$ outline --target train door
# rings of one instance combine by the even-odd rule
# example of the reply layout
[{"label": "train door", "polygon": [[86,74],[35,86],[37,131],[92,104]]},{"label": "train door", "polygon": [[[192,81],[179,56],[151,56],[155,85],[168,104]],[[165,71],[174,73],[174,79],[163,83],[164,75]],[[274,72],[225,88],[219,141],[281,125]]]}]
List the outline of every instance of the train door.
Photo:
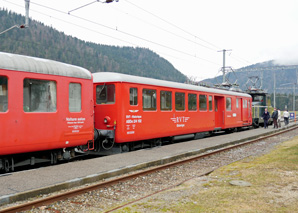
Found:
[{"label": "train door", "polygon": [[223,128],[224,126],[224,111],[225,113],[224,97],[222,96],[214,96],[215,104],[215,130],[219,130]]},{"label": "train door", "polygon": [[248,120],[248,100],[246,99],[242,99],[242,120],[243,122],[247,122]]},{"label": "train door", "polygon": [[241,118],[242,123],[243,121],[243,116],[244,118],[243,111],[243,98],[238,98],[239,102],[240,112]]},{"label": "train door", "polygon": [[235,109],[237,119],[236,120],[237,122],[241,122],[242,120],[242,99],[237,97],[236,100],[236,111]]}]

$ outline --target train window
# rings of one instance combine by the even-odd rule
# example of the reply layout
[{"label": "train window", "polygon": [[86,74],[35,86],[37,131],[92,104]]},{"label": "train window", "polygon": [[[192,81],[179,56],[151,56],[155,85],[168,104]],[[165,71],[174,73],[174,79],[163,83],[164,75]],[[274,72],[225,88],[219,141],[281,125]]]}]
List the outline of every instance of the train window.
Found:
[{"label": "train window", "polygon": [[176,92],[175,95],[175,109],[178,111],[185,110],[185,93]]},{"label": "train window", "polygon": [[232,109],[231,98],[226,98],[226,109],[227,111],[231,111]]},{"label": "train window", "polygon": [[253,95],[252,98],[253,98],[253,102],[259,102],[263,103],[264,101],[264,99],[265,95]]},{"label": "train window", "polygon": [[24,79],[23,86],[23,110],[26,112],[55,112],[56,110],[57,97],[56,96],[56,82],[54,81],[41,80],[33,79]]},{"label": "train window", "polygon": [[218,101],[219,100],[215,99],[215,112],[219,111],[218,110]]},{"label": "train window", "polygon": [[237,97],[236,102],[236,108],[239,108],[239,99]]},{"label": "train window", "polygon": [[168,91],[161,91],[160,94],[160,106],[161,110],[165,111],[169,111],[172,110],[172,92]]},{"label": "train window", "polygon": [[69,86],[69,111],[72,112],[80,112],[81,110],[81,84],[77,83],[70,83]]},{"label": "train window", "polygon": [[213,103],[213,97],[211,96],[207,97],[209,98],[209,111],[213,111],[213,105],[212,107]]},{"label": "train window", "polygon": [[199,95],[199,110],[202,111],[206,111],[207,109],[207,95]]},{"label": "train window", "polygon": [[8,85],[7,77],[1,76],[0,77],[0,112],[6,112],[8,108],[8,89],[7,85]]},{"label": "train window", "polygon": [[143,110],[156,110],[156,90],[148,89],[143,89]]},{"label": "train window", "polygon": [[243,100],[243,108],[247,108],[247,100]]},{"label": "train window", "polygon": [[197,109],[197,95],[195,94],[188,94],[188,110],[191,111],[196,111]]},{"label": "train window", "polygon": [[130,88],[130,105],[138,105],[138,89],[136,88]]},{"label": "train window", "polygon": [[105,85],[97,85],[96,88],[96,103],[99,104],[114,104],[115,102],[115,85],[113,84],[108,84],[110,85],[103,84]]}]

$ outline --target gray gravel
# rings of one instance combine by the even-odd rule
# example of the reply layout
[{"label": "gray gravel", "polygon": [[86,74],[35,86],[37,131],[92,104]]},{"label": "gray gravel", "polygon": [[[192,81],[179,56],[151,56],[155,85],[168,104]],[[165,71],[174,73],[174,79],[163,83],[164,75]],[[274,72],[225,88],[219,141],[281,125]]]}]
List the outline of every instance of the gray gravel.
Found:
[{"label": "gray gravel", "polygon": [[[297,135],[298,133],[298,129],[290,132],[243,147],[215,155],[180,166],[175,167],[144,176],[140,177],[105,188],[86,193],[79,196],[35,209],[34,209],[29,212],[104,212],[122,205],[131,205],[139,200],[141,200],[143,204],[148,199],[162,200],[167,202],[162,203],[179,202],[188,202],[187,197],[196,190],[200,190],[200,186],[209,181],[209,176],[202,176],[207,172],[239,160],[249,156],[261,155],[269,151],[276,145]],[[166,189],[174,188],[187,181],[192,181],[196,187],[188,186],[194,190],[171,190],[164,193]],[[152,210],[143,205],[142,209],[137,209],[138,212],[152,212]],[[156,209],[156,212],[160,212],[164,206],[160,206],[161,209]]]}]

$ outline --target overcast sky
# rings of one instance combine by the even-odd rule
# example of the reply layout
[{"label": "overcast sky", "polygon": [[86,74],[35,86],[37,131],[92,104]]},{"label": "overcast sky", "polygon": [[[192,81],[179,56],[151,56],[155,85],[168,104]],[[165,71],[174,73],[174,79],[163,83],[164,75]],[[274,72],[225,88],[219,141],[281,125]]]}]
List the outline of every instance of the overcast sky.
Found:
[{"label": "overcast sky", "polygon": [[[230,66],[235,69],[252,64],[268,60],[275,59],[281,63],[294,64],[298,61],[298,0],[208,0],[189,0],[185,1],[171,0],[120,0],[116,2],[105,4],[91,0],[30,0],[30,18],[41,22],[67,34],[83,40],[103,44],[119,46],[129,46],[147,48],[155,52],[169,61],[178,70],[189,77],[194,77],[198,80],[216,77],[223,65],[223,58],[222,49],[232,50],[226,52],[226,66]],[[0,0],[0,7],[25,15],[24,0]],[[81,8],[88,3],[92,4]]]}]

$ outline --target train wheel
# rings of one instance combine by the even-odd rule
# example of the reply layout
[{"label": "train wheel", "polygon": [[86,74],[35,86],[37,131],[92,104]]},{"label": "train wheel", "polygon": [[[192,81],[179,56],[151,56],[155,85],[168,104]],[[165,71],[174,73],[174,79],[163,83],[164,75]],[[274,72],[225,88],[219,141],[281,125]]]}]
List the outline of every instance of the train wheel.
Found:
[{"label": "train wheel", "polygon": [[254,119],[253,122],[253,127],[255,128],[259,128],[259,120],[258,119]]},{"label": "train wheel", "polygon": [[9,160],[8,159],[4,159],[4,168],[5,172],[9,172],[10,168]]},{"label": "train wheel", "polygon": [[122,144],[121,147],[121,153],[128,152],[129,152],[129,146],[126,144]]},{"label": "train wheel", "polygon": [[155,146],[159,147],[160,146],[162,145],[162,142],[160,138],[159,139],[155,139]]},{"label": "train wheel", "polygon": [[228,133],[233,133],[235,130],[235,128],[231,128],[223,130],[226,132],[224,133],[230,134]]}]

